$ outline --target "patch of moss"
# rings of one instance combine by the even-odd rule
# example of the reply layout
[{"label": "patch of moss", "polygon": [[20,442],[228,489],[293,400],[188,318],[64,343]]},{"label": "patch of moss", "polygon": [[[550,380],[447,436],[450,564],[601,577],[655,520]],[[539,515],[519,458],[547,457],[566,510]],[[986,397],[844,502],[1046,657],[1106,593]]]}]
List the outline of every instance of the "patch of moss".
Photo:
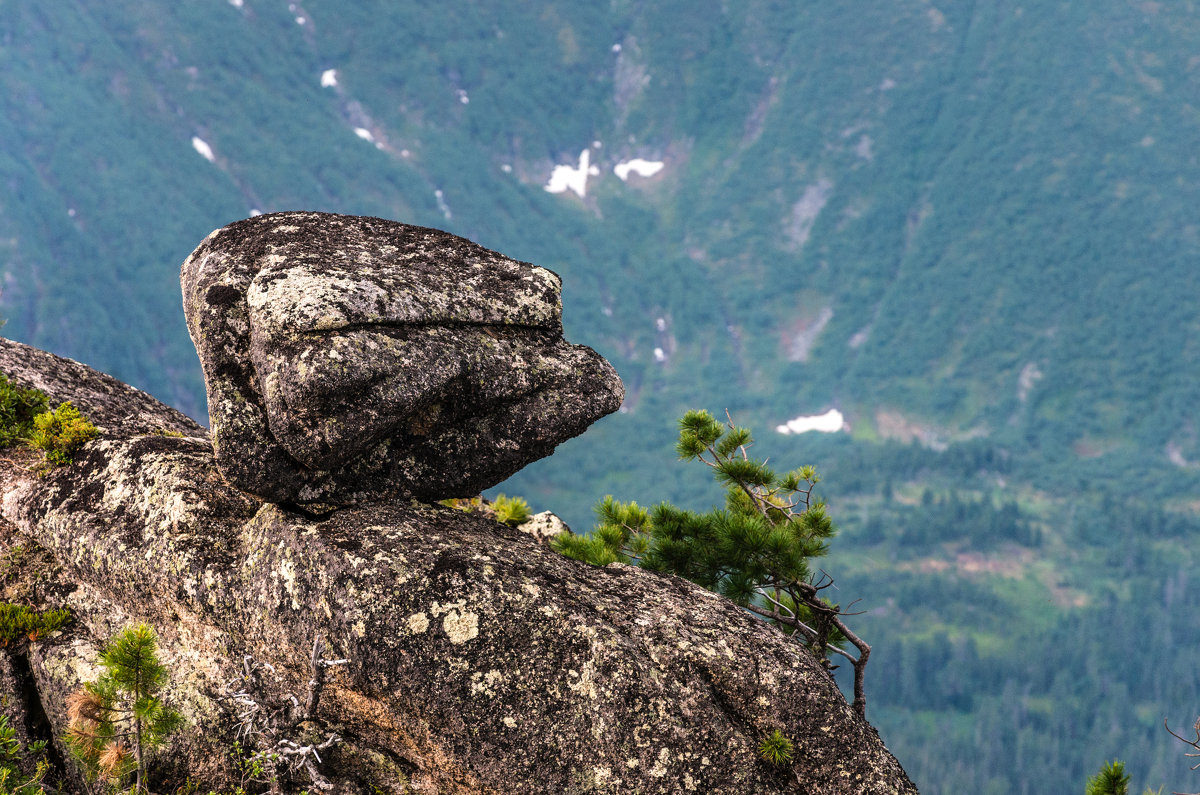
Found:
[{"label": "patch of moss", "polygon": [[54,609],[38,612],[27,606],[4,602],[0,602],[0,647],[5,647],[25,641],[36,641],[41,637],[62,627],[70,620],[70,611],[66,609]]},{"label": "patch of moss", "polygon": [[769,763],[776,766],[782,766],[792,761],[794,754],[794,743],[779,730],[775,729],[771,734],[766,736],[760,743],[758,748],[760,757]]},{"label": "patch of moss", "polygon": [[36,389],[23,389],[11,383],[4,374],[0,372],[0,447],[7,447],[29,437],[33,433],[35,417],[48,410],[48,399],[46,394]]},{"label": "patch of moss", "polygon": [[29,440],[30,445],[45,452],[47,462],[53,465],[66,465],[72,462],[74,453],[84,444],[98,435],[97,427],[84,418],[70,402],[66,401],[53,411],[40,414],[33,419],[34,428]]},{"label": "patch of moss", "polygon": [[28,552],[27,548],[21,544],[12,544],[0,557],[0,585],[4,584],[11,580],[17,579]]}]

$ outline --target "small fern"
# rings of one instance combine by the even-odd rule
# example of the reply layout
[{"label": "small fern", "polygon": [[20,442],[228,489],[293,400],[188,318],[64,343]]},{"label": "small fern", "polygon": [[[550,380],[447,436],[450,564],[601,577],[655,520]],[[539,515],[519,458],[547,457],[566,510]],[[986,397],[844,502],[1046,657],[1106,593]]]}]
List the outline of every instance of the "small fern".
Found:
[{"label": "small fern", "polygon": [[[8,716],[0,714],[0,795],[45,795],[46,791],[42,784],[50,768],[46,753],[47,741],[33,741],[24,749],[16,738],[16,731],[10,724]],[[21,768],[32,760],[35,766],[31,775],[22,776]]]}]

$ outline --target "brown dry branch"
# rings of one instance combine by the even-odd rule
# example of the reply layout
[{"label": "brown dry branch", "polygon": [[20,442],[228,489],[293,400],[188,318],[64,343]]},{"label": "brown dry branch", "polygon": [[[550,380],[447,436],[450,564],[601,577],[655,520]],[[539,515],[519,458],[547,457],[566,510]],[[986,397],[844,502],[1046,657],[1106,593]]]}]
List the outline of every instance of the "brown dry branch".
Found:
[{"label": "brown dry branch", "polygon": [[318,767],[322,762],[319,752],[329,749],[343,740],[335,733],[329,733],[321,743],[302,743],[292,739],[301,736],[300,724],[315,720],[327,668],[348,663],[347,659],[329,660],[321,658],[322,640],[318,634],[314,639],[310,664],[310,675],[304,708],[293,694],[272,697],[266,694],[264,676],[278,677],[274,667],[248,655],[243,658],[243,672],[226,684],[218,698],[237,723],[237,741],[247,743],[255,752],[244,761],[261,764],[268,773],[272,792],[280,791],[279,777],[282,772],[297,773],[303,769],[314,787],[325,792],[334,787],[320,772]]}]

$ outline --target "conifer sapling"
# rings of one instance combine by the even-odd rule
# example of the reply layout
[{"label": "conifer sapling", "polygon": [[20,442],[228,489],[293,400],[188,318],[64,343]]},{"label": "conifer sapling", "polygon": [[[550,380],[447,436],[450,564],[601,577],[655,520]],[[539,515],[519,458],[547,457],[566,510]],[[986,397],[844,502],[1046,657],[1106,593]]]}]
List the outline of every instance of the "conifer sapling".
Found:
[{"label": "conifer sapling", "polygon": [[[750,431],[730,421],[723,425],[706,411],[690,411],[681,419],[677,451],[682,459],[699,461],[710,467],[725,490],[725,506],[701,514],[661,503],[648,512],[633,502],[622,504],[608,495],[595,507],[599,522],[590,538],[562,533],[551,542],[558,552],[600,566],[619,561],[681,576],[727,597],[806,643],[829,667],[829,655],[838,654],[852,661],[855,671],[854,709],[865,714],[863,675],[870,648],[841,621],[841,608],[825,600],[821,593],[833,583],[826,574],[814,575],[808,561],[827,554],[829,541],[836,531],[823,505],[812,493],[819,479],[814,468],[805,467],[780,476],[763,462],[750,457],[747,449],[754,443]],[[843,647],[847,642],[858,650],[857,657]]]},{"label": "conifer sapling", "polygon": [[90,779],[116,784],[129,775],[135,775],[134,793],[145,791],[145,771],[150,751],[163,745],[167,737],[183,725],[182,717],[162,701],[161,692],[167,683],[168,671],[158,658],[156,634],[149,626],[142,624],[127,629],[118,634],[99,655],[99,663],[104,671],[96,681],[85,685],[69,697],[67,743]]},{"label": "conifer sapling", "polygon": [[1124,763],[1120,761],[1115,760],[1105,764],[1097,774],[1089,779],[1086,789],[1086,795],[1127,795],[1130,778],[1125,772]]}]

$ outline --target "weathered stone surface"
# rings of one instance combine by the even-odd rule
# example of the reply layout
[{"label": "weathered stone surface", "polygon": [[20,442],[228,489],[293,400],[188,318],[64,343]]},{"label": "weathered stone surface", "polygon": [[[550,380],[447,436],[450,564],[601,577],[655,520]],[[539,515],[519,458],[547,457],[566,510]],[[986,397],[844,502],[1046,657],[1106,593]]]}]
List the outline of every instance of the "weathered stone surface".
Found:
[{"label": "weathered stone surface", "polygon": [[569,528],[561,518],[548,510],[534,515],[528,520],[518,526],[519,530],[531,536],[543,545],[548,545],[551,539],[564,532],[569,532]]},{"label": "weathered stone surface", "polygon": [[[339,509],[319,519],[249,497],[222,479],[201,428],[179,438],[145,431],[152,423],[133,419],[84,446],[74,465],[37,477],[14,460],[0,462],[0,516],[45,547],[62,566],[78,622],[29,656],[51,719],[61,733],[63,689],[84,676],[85,661],[116,626],[112,614],[148,622],[158,630],[172,673],[172,695],[194,722],[161,759],[196,766],[201,786],[228,786],[232,772],[222,768],[232,731],[210,698],[246,653],[273,664],[299,693],[314,633],[325,636],[332,655],[351,660],[331,680],[320,703],[319,729],[338,731],[347,741],[324,755],[325,770],[340,792],[495,793],[914,793],[914,788],[871,727],[853,713],[823,668],[797,644],[722,598],[680,579],[617,565],[599,569],[556,555],[522,532],[471,514],[414,501]],[[159,417],[130,389],[128,411],[121,411],[120,390],[94,372],[81,379],[77,395],[64,377],[54,399],[70,398],[85,412],[108,410],[107,416]],[[14,379],[27,386],[30,373],[62,369],[57,357],[0,340],[0,363],[21,360]],[[755,746],[776,728],[796,743],[795,761],[779,768],[760,760]],[[178,769],[159,769],[152,785],[165,792],[180,783]]]},{"label": "weathered stone surface", "polygon": [[567,344],[561,337],[560,279],[548,270],[511,259],[444,232],[377,219],[316,213],[278,213],[236,222],[209,235],[182,267],[185,314],[204,369],[217,459],[222,472],[238,487],[277,503],[352,504],[370,501],[390,493],[433,499],[476,494],[536,460],[620,405],[624,390],[612,366],[588,347]]}]

